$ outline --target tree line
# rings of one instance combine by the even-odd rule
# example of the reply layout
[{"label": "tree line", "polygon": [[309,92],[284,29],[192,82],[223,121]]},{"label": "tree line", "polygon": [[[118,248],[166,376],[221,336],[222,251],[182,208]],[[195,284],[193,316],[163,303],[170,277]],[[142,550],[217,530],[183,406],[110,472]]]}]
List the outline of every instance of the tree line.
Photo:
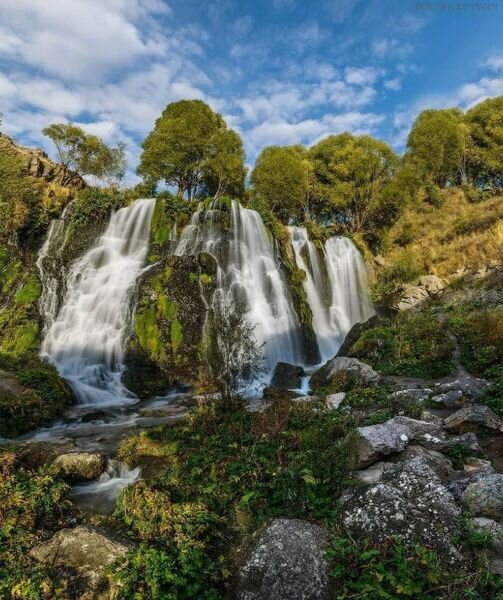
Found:
[{"label": "tree line", "polygon": [[[181,100],[167,106],[144,141],[137,171],[145,183],[144,187],[153,193],[160,184],[174,190],[177,196],[189,200],[230,196],[264,207],[285,223],[313,221],[322,225],[333,226],[348,233],[368,233],[382,230],[395,221],[404,207],[421,193],[434,204],[440,201],[439,189],[452,186],[468,186],[475,190],[496,192],[503,189],[503,96],[485,100],[464,113],[459,109],[425,110],[414,120],[402,158],[387,143],[367,135],[354,135],[347,132],[329,136],[309,148],[299,145],[266,147],[261,151],[247,181],[243,143],[239,134],[227,126],[223,118],[201,100]],[[96,136],[88,134],[72,123],[57,123],[42,130],[55,144],[58,159],[65,167],[70,181],[74,172],[84,176],[89,175],[113,185],[121,181],[126,171],[125,148],[121,143],[113,149]]]}]

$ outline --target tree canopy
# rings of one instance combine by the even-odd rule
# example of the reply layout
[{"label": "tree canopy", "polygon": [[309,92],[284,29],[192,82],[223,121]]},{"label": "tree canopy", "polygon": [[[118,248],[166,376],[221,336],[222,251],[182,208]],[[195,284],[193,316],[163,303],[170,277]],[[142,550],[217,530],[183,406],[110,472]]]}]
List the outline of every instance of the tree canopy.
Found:
[{"label": "tree canopy", "polygon": [[67,172],[67,179],[64,183],[70,183],[75,173],[81,176],[89,175],[110,182],[118,182],[124,177],[126,166],[124,145],[120,144],[115,148],[108,147],[98,136],[85,133],[83,129],[71,123],[55,123],[43,129],[43,134],[51,139],[55,144],[59,160]]},{"label": "tree canopy", "polygon": [[251,178],[252,183],[258,195],[266,202],[269,207],[280,219],[288,221],[289,217],[300,217],[301,213],[308,210],[311,166],[307,158],[305,149],[301,146],[290,146],[286,147],[272,146],[264,149],[258,156]]},{"label": "tree canopy", "polygon": [[169,186],[175,186],[179,197],[186,195],[190,199],[203,195],[212,195],[216,197],[243,189],[245,174],[243,145],[238,134],[228,129],[222,117],[201,100],[182,100],[168,105],[156,122],[154,128],[144,141],[138,172],[147,180],[156,183],[163,181]]}]

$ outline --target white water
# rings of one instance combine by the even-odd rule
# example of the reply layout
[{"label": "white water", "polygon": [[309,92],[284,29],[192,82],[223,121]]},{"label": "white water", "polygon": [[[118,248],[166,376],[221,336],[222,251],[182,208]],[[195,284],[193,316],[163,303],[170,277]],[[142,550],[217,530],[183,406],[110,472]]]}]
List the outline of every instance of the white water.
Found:
[{"label": "white water", "polygon": [[323,251],[319,251],[309,237],[305,228],[297,227],[289,227],[293,247],[297,266],[307,272],[304,284],[307,297],[313,316],[313,328],[315,332],[322,360],[327,361],[335,355],[346,335],[355,323],[366,321],[374,312],[372,304],[368,298],[366,270],[360,254],[349,238],[333,237],[326,241]]},{"label": "white water", "polygon": [[293,307],[286,283],[275,259],[274,251],[261,218],[256,211],[244,208],[234,201],[231,207],[231,233],[226,235],[218,225],[216,220],[222,214],[215,205],[207,210],[201,208],[193,216],[190,224],[183,231],[175,254],[180,255],[207,252],[213,255],[218,263],[217,292],[214,300],[229,303],[240,297],[245,300],[249,309],[249,319],[255,326],[255,334],[258,342],[264,344],[265,368],[270,373],[278,361],[283,361],[298,364],[303,362],[303,355],[298,318]]},{"label": "white water", "polygon": [[46,303],[48,325],[41,353],[55,365],[61,376],[68,380],[74,390],[80,404],[103,405],[129,403],[133,398],[121,382],[123,370],[123,352],[127,329],[131,297],[136,279],[141,272],[148,250],[150,223],[155,203],[154,199],[143,199],[114,213],[106,230],[93,247],[73,264],[67,277],[67,291],[61,307],[55,319],[49,316],[55,301],[49,294]]},{"label": "white water", "polygon": [[103,514],[109,514],[114,509],[117,498],[122,490],[127,486],[139,480],[140,476],[140,468],[130,469],[127,465],[116,460],[108,460],[105,472],[95,481],[74,485],[70,493],[70,497],[80,509],[89,510],[94,513]]}]

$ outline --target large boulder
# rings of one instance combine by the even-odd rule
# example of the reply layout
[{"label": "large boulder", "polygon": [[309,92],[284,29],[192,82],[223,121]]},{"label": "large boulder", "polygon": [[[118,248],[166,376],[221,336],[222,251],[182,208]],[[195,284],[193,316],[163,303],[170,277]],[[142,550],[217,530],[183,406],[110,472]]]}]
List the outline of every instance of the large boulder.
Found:
[{"label": "large boulder", "polygon": [[427,275],[421,277],[415,285],[411,284],[404,284],[398,296],[392,307],[399,311],[404,311],[417,307],[430,298],[438,295],[444,290],[448,282],[434,275]]},{"label": "large boulder", "polygon": [[342,496],[343,514],[343,522],[348,531],[357,538],[364,538],[376,543],[387,542],[392,535],[411,543],[419,543],[432,548],[452,562],[459,562],[460,556],[453,541],[459,534],[459,519],[461,512],[452,495],[444,486],[435,471],[424,457],[419,456],[408,460],[384,471],[381,480],[376,484],[355,489]]},{"label": "large boulder", "polygon": [[382,321],[377,315],[374,315],[364,322],[355,323],[349,331],[346,336],[343,343],[339,349],[336,356],[337,357],[351,356],[350,352],[352,347],[365,331],[368,329],[380,326]]},{"label": "large boulder", "polygon": [[274,519],[262,534],[238,572],[236,596],[238,600],[324,600],[330,598],[330,586],[329,570],[325,555],[329,542],[329,535],[324,529],[305,521],[293,519]]},{"label": "large boulder", "polygon": [[101,453],[79,452],[73,452],[66,454],[61,454],[54,460],[51,466],[51,470],[55,475],[60,477],[71,483],[90,481],[99,477],[104,471],[106,464],[105,458]]},{"label": "large boulder", "polygon": [[503,521],[503,474],[494,473],[480,476],[475,479],[465,490],[462,496],[462,500],[463,504],[468,511],[475,516],[484,517],[498,521]]},{"label": "large boulder", "polygon": [[32,558],[46,566],[53,567],[59,567],[76,572],[79,579],[79,586],[83,587],[82,593],[79,597],[86,600],[95,600],[116,597],[106,592],[111,586],[105,570],[116,562],[125,557],[132,547],[129,543],[117,537],[107,530],[90,526],[79,526],[73,529],[63,529],[59,531],[50,539],[33,548],[29,553]]},{"label": "large boulder", "polygon": [[452,414],[444,420],[444,424],[447,430],[454,433],[460,433],[470,431],[484,431],[498,433],[503,432],[503,422],[489,407],[482,405],[472,405],[463,408]]},{"label": "large boulder", "polygon": [[363,385],[373,385],[378,383],[380,379],[379,374],[370,366],[354,358],[336,356],[315,372],[311,378],[310,383],[313,389],[329,385],[333,378],[339,373],[344,372],[353,377]]},{"label": "large boulder", "polygon": [[299,389],[302,384],[302,379],[305,375],[303,367],[298,365],[295,365],[283,362],[278,362],[273,373],[271,384],[274,387],[284,389]]}]

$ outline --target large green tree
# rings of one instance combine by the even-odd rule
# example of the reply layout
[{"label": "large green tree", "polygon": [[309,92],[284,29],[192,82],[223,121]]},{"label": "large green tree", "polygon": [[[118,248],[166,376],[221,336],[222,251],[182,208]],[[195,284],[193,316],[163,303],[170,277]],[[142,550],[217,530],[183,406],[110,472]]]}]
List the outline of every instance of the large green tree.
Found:
[{"label": "large green tree", "polygon": [[259,155],[251,176],[251,180],[255,191],[258,195],[274,213],[277,217],[286,222],[292,217],[299,218],[308,214],[311,182],[311,167],[306,155],[306,151],[301,145],[281,147],[277,146],[266,147]]},{"label": "large green tree", "polygon": [[465,122],[471,136],[471,150],[468,161],[468,173],[471,180],[478,186],[500,189],[503,187],[503,97],[487,99],[466,112]]},{"label": "large green tree", "polygon": [[201,100],[182,100],[168,105],[156,122],[153,130],[144,141],[138,172],[146,180],[156,183],[163,181],[169,186],[175,186],[179,197],[186,195],[190,199],[207,194],[217,196],[243,188],[245,172],[244,165],[244,152],[241,140],[236,133],[228,129],[222,117]]},{"label": "large green tree", "polygon": [[126,166],[124,145],[120,144],[115,148],[109,147],[98,137],[87,133],[81,128],[71,123],[55,123],[43,129],[43,134],[50,138],[55,144],[59,161],[65,167],[66,175],[63,184],[69,184],[76,174],[82,176],[90,175],[110,183],[116,183],[124,177]]},{"label": "large green tree", "polygon": [[467,163],[470,150],[470,141],[469,132],[463,122],[463,113],[458,109],[446,109],[442,110],[425,110],[416,118],[408,138],[405,158],[406,162],[416,167],[424,180],[443,187],[448,184],[467,183]]},{"label": "large green tree", "polygon": [[309,157],[314,172],[315,184],[312,192],[311,211],[314,216],[323,222],[336,222],[351,232],[358,232],[370,228],[373,218],[383,207],[383,202],[399,166],[400,162],[394,151],[385,143],[368,136],[354,136],[350,133],[328,136],[309,150]]}]

